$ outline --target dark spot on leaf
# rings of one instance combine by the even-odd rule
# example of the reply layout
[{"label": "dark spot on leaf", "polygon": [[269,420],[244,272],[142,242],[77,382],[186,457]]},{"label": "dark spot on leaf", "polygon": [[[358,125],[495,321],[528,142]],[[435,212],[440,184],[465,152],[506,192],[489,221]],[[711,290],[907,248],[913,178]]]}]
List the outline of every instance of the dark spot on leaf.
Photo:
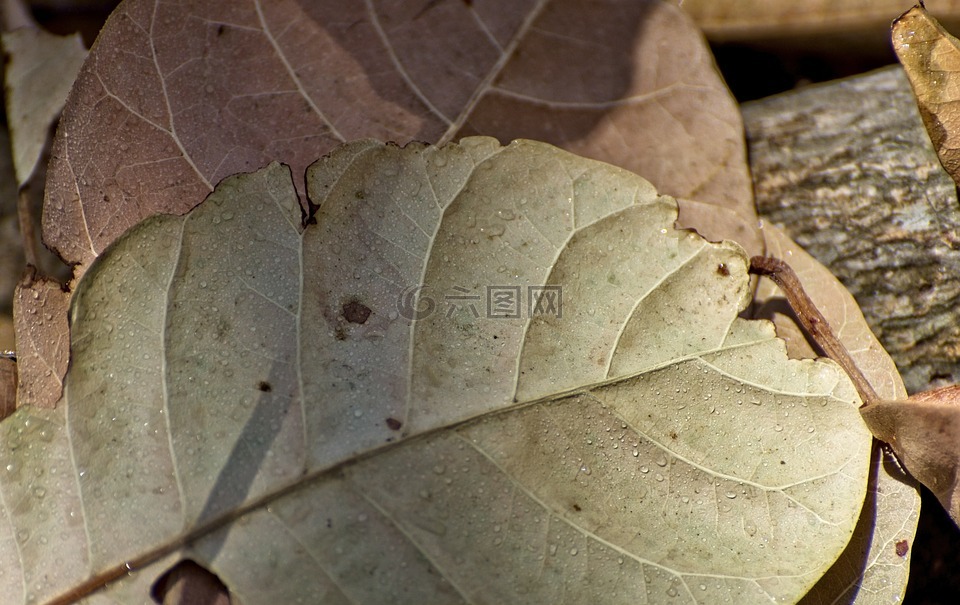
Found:
[{"label": "dark spot on leaf", "polygon": [[717,273],[720,275],[725,277],[730,275],[730,272],[727,266],[723,263],[719,263],[717,269]]},{"label": "dark spot on leaf", "polygon": [[905,557],[909,550],[909,542],[905,539],[899,541],[895,543],[895,551],[897,555],[901,557]]},{"label": "dark spot on leaf", "polygon": [[786,463],[785,461],[781,460],[780,463],[781,465],[785,465]]},{"label": "dark spot on leaf", "polygon": [[265,381],[260,381],[257,385],[257,389],[263,392],[270,392],[272,391],[272,387],[270,383]]},{"label": "dark spot on leaf", "polygon": [[197,603],[206,603],[223,602],[224,597],[229,597],[229,590],[220,578],[209,570],[189,559],[185,559],[177,563],[163,574],[155,581],[150,590],[150,595],[156,604],[167,602],[168,592],[176,590],[181,594],[190,595],[190,602]]},{"label": "dark spot on leaf", "polygon": [[328,528],[332,528],[332,519],[328,518],[326,521],[326,527]]},{"label": "dark spot on leaf", "polygon": [[357,301],[350,301],[342,306],[342,315],[348,322],[358,324],[364,324],[372,313],[371,309]]},{"label": "dark spot on leaf", "polygon": [[218,28],[217,31],[217,35],[220,36],[225,32],[225,26],[221,24]]},{"label": "dark spot on leaf", "polygon": [[669,433],[669,437],[673,440],[675,440],[678,438],[678,434],[674,431],[672,429]]},{"label": "dark spot on leaf", "polygon": [[391,417],[387,417],[385,422],[389,429],[396,431],[402,427],[402,423],[401,421]]},{"label": "dark spot on leaf", "polygon": [[346,334],[342,326],[337,326],[335,329],[335,336],[336,340],[341,340],[341,341],[346,339]]},{"label": "dark spot on leaf", "polygon": [[572,506],[573,510],[577,512],[580,512],[582,509],[579,504],[574,503]]}]

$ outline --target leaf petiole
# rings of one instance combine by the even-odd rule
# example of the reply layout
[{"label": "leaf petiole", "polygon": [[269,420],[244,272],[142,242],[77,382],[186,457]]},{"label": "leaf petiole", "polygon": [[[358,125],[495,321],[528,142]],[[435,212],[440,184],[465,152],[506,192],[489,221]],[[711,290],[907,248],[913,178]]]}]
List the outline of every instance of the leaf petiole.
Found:
[{"label": "leaf petiole", "polygon": [[753,256],[750,261],[750,273],[770,278],[782,291],[801,324],[811,338],[827,356],[839,364],[852,380],[863,401],[862,408],[879,401],[879,397],[858,367],[844,345],[835,335],[826,320],[806,293],[797,275],[789,265],[778,258],[762,256]]}]

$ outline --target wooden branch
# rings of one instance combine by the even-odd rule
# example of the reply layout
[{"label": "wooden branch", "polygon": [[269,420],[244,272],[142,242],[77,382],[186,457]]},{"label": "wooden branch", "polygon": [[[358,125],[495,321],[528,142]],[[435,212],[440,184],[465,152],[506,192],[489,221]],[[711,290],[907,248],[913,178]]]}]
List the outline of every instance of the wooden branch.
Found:
[{"label": "wooden branch", "polygon": [[844,283],[859,303],[869,324],[897,365],[910,393],[960,381],[960,206],[955,185],[941,167],[920,120],[913,94],[901,69],[897,66],[850,79],[812,87],[743,105],[758,210],[765,220],[775,223],[828,268]]}]

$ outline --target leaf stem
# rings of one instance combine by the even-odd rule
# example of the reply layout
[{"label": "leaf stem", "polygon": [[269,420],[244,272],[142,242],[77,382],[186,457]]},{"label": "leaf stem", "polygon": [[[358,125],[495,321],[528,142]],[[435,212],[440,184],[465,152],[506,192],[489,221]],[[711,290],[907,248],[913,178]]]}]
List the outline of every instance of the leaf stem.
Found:
[{"label": "leaf stem", "polygon": [[804,290],[798,277],[792,268],[782,260],[773,257],[755,256],[750,259],[750,273],[768,277],[780,288],[800,322],[812,339],[828,357],[840,365],[852,380],[860,395],[865,407],[879,400],[879,397],[858,367],[846,348],[833,332],[827,321]]}]

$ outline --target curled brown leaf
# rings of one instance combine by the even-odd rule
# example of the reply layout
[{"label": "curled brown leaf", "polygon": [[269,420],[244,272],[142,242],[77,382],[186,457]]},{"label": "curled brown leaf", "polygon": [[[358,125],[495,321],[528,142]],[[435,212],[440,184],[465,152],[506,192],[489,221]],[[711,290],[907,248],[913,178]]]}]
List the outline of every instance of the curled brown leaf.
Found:
[{"label": "curled brown leaf", "polygon": [[960,466],[960,385],[951,385],[911,396],[907,401],[899,400],[882,402],[863,409],[862,414],[867,425],[877,438],[889,444],[908,471],[932,491],[954,521],[960,526],[960,483],[958,477]]},{"label": "curled brown leaf", "polygon": [[960,87],[960,41],[949,33],[919,4],[895,20],[892,27],[893,46],[914,90],[923,122],[944,168],[956,182],[960,182]]}]

